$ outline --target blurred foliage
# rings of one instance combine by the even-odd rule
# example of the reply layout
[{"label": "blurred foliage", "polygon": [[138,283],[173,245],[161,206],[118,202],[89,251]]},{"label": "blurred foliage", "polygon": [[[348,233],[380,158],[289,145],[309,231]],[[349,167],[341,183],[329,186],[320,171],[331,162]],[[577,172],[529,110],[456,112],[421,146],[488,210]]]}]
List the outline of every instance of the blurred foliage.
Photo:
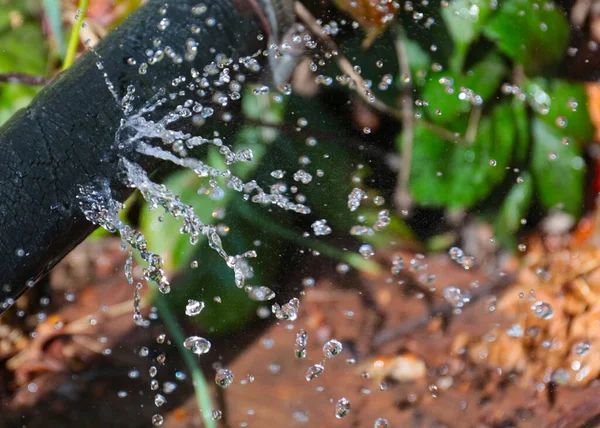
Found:
[{"label": "blurred foliage", "polygon": [[[591,140],[594,132],[586,107],[586,97],[582,84],[561,79],[558,71],[569,41],[569,24],[562,8],[546,0],[459,0],[398,8],[387,2],[383,10],[369,0],[333,0],[339,9],[334,17],[355,19],[365,34],[350,24],[339,36],[340,52],[356,65],[355,71],[368,83],[371,93],[391,108],[398,109],[400,96],[408,88],[415,115],[413,129],[404,129],[399,116],[386,119],[376,139],[371,140],[347,105],[358,102],[353,89],[335,80],[343,74],[334,61],[319,62],[318,74],[333,77],[324,97],[305,98],[296,94],[255,94],[249,88],[242,98],[242,119],[227,142],[233,149],[252,148],[253,161],[228,167],[244,181],[256,180],[264,189],[281,182],[298,201],[305,199],[313,212],[307,216],[286,212],[273,206],[257,206],[226,187],[225,180],[217,180],[222,192],[211,189],[206,180],[184,170],[170,175],[164,183],[194,208],[203,222],[220,226],[226,251],[235,255],[254,248],[259,253],[249,285],[273,285],[294,268],[295,259],[311,249],[360,269],[370,270],[373,266],[361,265],[356,249],[364,242],[383,248],[393,242],[416,241],[415,232],[395,213],[390,203],[394,196],[383,177],[384,161],[373,162],[365,148],[385,140],[394,142],[382,150],[397,151],[398,157],[407,156],[402,150],[403,133],[410,132],[413,143],[411,172],[408,187],[417,210],[463,210],[492,222],[498,244],[514,251],[519,230],[527,221],[531,205],[579,216],[583,210],[585,165],[581,146]],[[171,294],[165,300],[180,314],[188,299],[204,300],[208,310],[190,320],[219,333],[244,325],[260,303],[250,301],[245,291],[233,287],[233,274],[208,245],[191,245],[187,237],[177,232],[180,222],[142,206],[139,222],[152,250],[164,256],[169,275],[175,278]],[[64,35],[71,29],[61,9],[66,3],[57,0],[35,1],[0,0],[0,73],[16,72],[52,76],[64,55]],[[0,84],[0,123],[29,102],[39,89],[15,84]],[[105,9],[110,16],[109,27],[117,24],[141,3],[137,0],[122,0],[115,2],[91,2],[87,17],[93,19]],[[356,224],[372,226],[380,210],[390,209],[391,223],[385,232],[349,237],[348,231]],[[348,211],[348,195],[356,186],[366,191],[370,198],[355,212]],[[440,249],[452,244],[455,235],[445,232],[427,239],[426,247]],[[214,167],[226,169],[216,146],[197,154]],[[325,218],[334,233],[309,239],[312,222]],[[308,185],[293,180],[293,174],[302,168],[314,177]],[[399,67],[398,43],[405,47],[408,63]],[[388,202],[382,206],[371,201],[384,194]],[[270,173],[278,169],[287,173],[278,180]],[[200,269],[187,269],[193,261],[198,261]],[[358,139],[360,150],[349,143]],[[411,78],[401,74],[410,69]]]},{"label": "blurred foliage", "polygon": [[[46,73],[48,50],[48,45],[39,23],[35,18],[38,11],[33,2],[0,0],[0,73],[10,73],[17,72],[42,75]],[[16,84],[0,83],[0,124],[8,120],[16,110],[26,106],[37,93],[39,88]]]}]

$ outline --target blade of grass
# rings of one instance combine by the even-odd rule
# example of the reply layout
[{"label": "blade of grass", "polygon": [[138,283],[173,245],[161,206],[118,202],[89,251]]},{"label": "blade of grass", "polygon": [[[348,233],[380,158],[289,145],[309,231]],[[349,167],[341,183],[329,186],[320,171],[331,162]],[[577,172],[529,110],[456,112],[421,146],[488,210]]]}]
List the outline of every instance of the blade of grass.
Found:
[{"label": "blade of grass", "polygon": [[255,209],[247,204],[242,203],[230,205],[248,221],[254,224],[262,230],[266,232],[295,243],[304,247],[313,249],[318,251],[326,256],[336,260],[342,261],[362,272],[376,276],[383,272],[383,268],[377,263],[370,260],[365,260],[359,254],[347,252],[331,246],[315,239],[302,237],[293,231],[287,228],[268,220]]},{"label": "blade of grass", "polygon": [[64,60],[66,54],[66,50],[63,33],[61,15],[62,17],[60,1],[58,0],[43,0],[43,7],[56,43],[59,57]]},{"label": "blade of grass", "polygon": [[157,307],[160,316],[173,340],[175,341],[176,345],[191,373],[197,404],[200,410],[205,428],[216,428],[216,424],[212,417],[212,406],[209,389],[206,379],[198,362],[194,355],[187,349],[183,345],[185,338],[184,334],[179,325],[164,296],[158,292],[153,292],[153,302]]},{"label": "blade of grass", "polygon": [[79,45],[79,35],[84,17],[87,9],[89,0],[79,0],[77,20],[72,28],[65,58],[63,65],[63,70],[65,70],[71,66],[74,60],[78,45]]}]

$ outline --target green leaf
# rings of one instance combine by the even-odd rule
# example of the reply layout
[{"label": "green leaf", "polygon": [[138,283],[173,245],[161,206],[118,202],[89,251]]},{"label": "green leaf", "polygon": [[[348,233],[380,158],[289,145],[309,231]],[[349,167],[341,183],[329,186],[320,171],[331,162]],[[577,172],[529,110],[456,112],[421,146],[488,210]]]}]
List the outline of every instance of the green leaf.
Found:
[{"label": "green leaf", "polygon": [[447,7],[442,7],[441,12],[442,16],[455,43],[469,44],[475,40],[479,35],[492,10],[490,1],[482,0],[454,0],[449,3]]},{"label": "green leaf", "polygon": [[496,42],[500,50],[518,63],[523,65],[527,74],[534,74],[542,72],[546,67],[556,64],[561,58],[567,46],[569,37],[569,23],[560,8],[553,3],[547,1],[529,0],[508,0],[503,2],[484,29],[484,33],[487,37]]},{"label": "green leaf", "polygon": [[564,133],[539,118],[533,118],[532,127],[534,144],[532,158],[532,170],[535,180],[537,191],[542,204],[547,209],[559,209],[576,217],[580,214],[582,208],[585,170],[585,163],[582,157],[579,145],[575,142],[563,144]]},{"label": "green leaf", "polygon": [[[9,11],[14,11],[15,9],[0,5],[0,73],[19,72],[34,74],[45,74],[47,59],[46,43],[39,24],[28,21],[13,29],[4,25],[3,15],[4,11],[8,20]],[[41,88],[11,83],[0,84],[0,124],[4,123],[19,109],[27,106],[35,95],[39,92]],[[17,13],[25,13],[19,9]]]},{"label": "green leaf", "polygon": [[459,72],[462,68],[469,47],[479,36],[484,25],[487,21],[492,11],[490,0],[455,0],[449,3],[447,7],[441,7],[441,13],[442,17],[454,42],[455,47],[451,61],[453,65],[452,68],[455,72]]},{"label": "green leaf", "polygon": [[21,72],[33,74],[45,74],[47,59],[47,44],[39,24],[33,22],[27,21],[15,29],[8,29],[0,33],[0,72]]},{"label": "green leaf", "polygon": [[587,107],[587,98],[583,84],[556,79],[549,81],[539,78],[527,82],[525,86],[528,100],[532,108],[541,119],[564,134],[581,142],[588,142],[593,139],[594,129],[590,119]]},{"label": "green leaf", "polygon": [[494,234],[497,242],[502,246],[506,248],[514,248],[516,241],[516,234],[522,226],[521,220],[525,218],[529,210],[533,194],[534,185],[532,176],[527,171],[520,175],[522,181],[513,185],[508,194],[503,202],[497,217],[494,223]]},{"label": "green leaf", "polygon": [[[246,292],[235,285],[233,272],[218,254],[204,242],[195,248],[194,258],[198,260],[199,268],[183,270],[182,275],[174,279],[168,299],[169,306],[173,308],[176,313],[183,313],[188,299],[199,300],[205,302],[205,308],[200,315],[189,319],[192,322],[200,325],[214,334],[221,334],[244,327],[252,319],[258,305],[255,301],[251,300]],[[232,232],[223,238],[223,244],[229,254],[240,254],[254,248],[252,241],[257,238],[256,229],[241,220],[239,216],[232,218],[228,216],[225,221],[232,226]],[[259,255],[259,259],[250,259],[250,265],[254,267],[254,277],[248,280],[248,285],[268,285],[273,283],[274,276],[277,272],[276,264],[264,269],[258,264],[262,258],[269,254],[279,254],[279,250],[276,246],[268,247],[262,246],[256,249]],[[215,302],[214,297],[219,297],[221,302]]]},{"label": "green leaf", "polygon": [[[409,64],[414,84],[421,86],[426,82],[425,78],[430,70],[431,60],[430,56],[416,41],[406,38],[404,40],[406,48]],[[396,81],[396,86],[402,89],[403,85],[400,77]]]},{"label": "green leaf", "polygon": [[[162,256],[165,263],[165,269],[169,272],[174,272],[192,259],[195,249],[189,242],[189,236],[178,233],[181,226],[181,219],[177,220],[167,214],[160,207],[150,212],[146,203],[142,210],[140,221],[141,230],[147,238],[149,248],[154,252]],[[198,190],[205,182],[198,177],[193,171],[183,170],[175,173],[163,183],[166,187],[180,196],[182,201],[192,206],[195,212],[203,223],[211,225],[214,221],[212,214],[217,207],[222,206],[221,201],[213,199],[209,196],[198,194]],[[197,245],[203,245],[202,239]]]},{"label": "green leaf", "polygon": [[442,125],[456,123],[458,116],[469,112],[472,108],[472,104],[468,96],[462,95],[462,89],[473,91],[474,95],[481,97],[484,103],[490,100],[491,96],[496,92],[506,71],[504,63],[497,54],[491,53],[478,63],[466,74],[459,74],[444,71],[430,74],[428,81],[423,91],[423,99],[427,101],[426,110],[431,120]]},{"label": "green leaf", "polygon": [[281,123],[284,115],[286,103],[284,102],[286,98],[284,98],[279,102],[274,101],[273,96],[268,94],[254,94],[253,87],[245,90],[241,100],[243,114],[247,118],[273,125]]},{"label": "green leaf", "polygon": [[[515,137],[515,126],[510,104],[505,102],[495,107],[490,116],[484,117],[481,121],[475,142],[471,145],[452,143],[445,140],[422,125],[417,126],[415,132],[415,141],[410,182],[410,189],[417,203],[421,205],[454,208],[469,208],[489,195],[492,189],[503,180],[511,158]],[[401,147],[401,135],[397,140],[397,145]]]},{"label": "green leaf", "polygon": [[515,160],[519,164],[525,164],[529,155],[530,145],[530,137],[529,120],[525,102],[515,97],[512,102],[513,113],[516,127],[516,137]]}]

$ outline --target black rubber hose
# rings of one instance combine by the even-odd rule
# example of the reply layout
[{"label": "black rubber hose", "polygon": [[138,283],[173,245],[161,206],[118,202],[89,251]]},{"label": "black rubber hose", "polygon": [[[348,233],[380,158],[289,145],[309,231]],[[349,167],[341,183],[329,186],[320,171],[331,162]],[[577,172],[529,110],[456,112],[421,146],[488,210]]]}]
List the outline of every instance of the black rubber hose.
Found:
[{"label": "black rubber hose", "polygon": [[[125,95],[128,86],[134,83],[136,99],[149,101],[163,87],[168,93],[176,90],[171,86],[172,78],[182,75],[189,76],[192,66],[201,72],[219,53],[234,59],[251,55],[266,47],[269,31],[267,18],[260,12],[265,3],[247,0],[151,0],[108,35],[93,51],[87,53],[43,90],[28,107],[18,112],[0,130],[0,311],[5,309],[97,227],[86,220],[79,207],[77,197],[81,185],[108,179],[116,199],[123,201],[131,191],[119,178],[119,156],[123,154],[115,145],[115,134],[124,115],[123,110],[109,90],[103,72],[107,74],[119,96]],[[191,39],[198,43],[195,59],[185,59],[180,63],[167,55],[162,61],[148,67],[147,74],[140,74],[140,66],[149,60],[145,51],[172,48],[174,55],[184,56]],[[133,153],[127,153],[128,158],[136,161],[151,173],[159,164]],[[198,2],[207,7],[204,12]]]}]

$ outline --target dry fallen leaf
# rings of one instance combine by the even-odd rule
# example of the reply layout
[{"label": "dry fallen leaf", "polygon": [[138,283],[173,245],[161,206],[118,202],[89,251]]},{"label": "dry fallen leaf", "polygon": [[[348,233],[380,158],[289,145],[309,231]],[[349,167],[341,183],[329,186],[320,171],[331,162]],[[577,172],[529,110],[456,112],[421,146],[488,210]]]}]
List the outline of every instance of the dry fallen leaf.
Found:
[{"label": "dry fallen leaf", "polygon": [[334,2],[339,9],[347,13],[360,24],[367,34],[367,36],[363,43],[363,48],[368,48],[373,42],[387,27],[393,20],[400,7],[398,2],[393,0],[334,0]]}]

